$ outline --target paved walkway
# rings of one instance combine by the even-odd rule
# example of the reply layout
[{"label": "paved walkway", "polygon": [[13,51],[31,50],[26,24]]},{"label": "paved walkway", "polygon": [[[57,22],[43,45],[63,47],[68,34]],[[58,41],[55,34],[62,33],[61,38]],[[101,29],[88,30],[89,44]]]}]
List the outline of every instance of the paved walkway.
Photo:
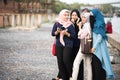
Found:
[{"label": "paved walkway", "polygon": [[[51,37],[51,26],[53,25],[47,24],[43,24],[41,28],[33,30],[19,30],[14,28],[10,29],[0,29],[0,80],[50,80],[57,75],[58,69],[57,71],[57,66],[56,57],[53,57],[51,54],[51,48],[53,41],[53,37]],[[120,64],[113,64],[113,68],[115,72],[116,76],[116,80],[120,80]],[[113,51],[114,53],[114,48],[110,47],[110,51]]]}]

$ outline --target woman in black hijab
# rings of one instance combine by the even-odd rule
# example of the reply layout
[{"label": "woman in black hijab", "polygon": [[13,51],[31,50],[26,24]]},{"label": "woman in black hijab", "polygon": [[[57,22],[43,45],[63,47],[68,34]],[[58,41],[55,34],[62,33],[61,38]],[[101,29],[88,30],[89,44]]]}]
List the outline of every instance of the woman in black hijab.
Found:
[{"label": "woman in black hijab", "polygon": [[[75,28],[76,38],[74,40],[73,49],[72,53],[73,51],[72,56],[72,63],[73,63],[76,56],[79,50],[80,46],[80,39],[78,39],[78,36],[79,28],[77,24],[81,21],[81,19],[79,11],[77,9],[73,9],[70,14],[70,19],[72,23],[73,23]],[[83,60],[81,64],[80,63],[80,68],[78,76],[78,80],[83,80]]]}]

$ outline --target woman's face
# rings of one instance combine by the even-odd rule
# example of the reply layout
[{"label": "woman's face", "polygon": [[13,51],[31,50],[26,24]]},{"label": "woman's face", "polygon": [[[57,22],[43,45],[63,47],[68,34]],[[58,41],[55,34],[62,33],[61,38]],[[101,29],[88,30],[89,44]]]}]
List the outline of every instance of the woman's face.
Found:
[{"label": "woman's face", "polygon": [[75,22],[78,18],[77,13],[75,12],[73,12],[71,16],[71,18],[75,20]]},{"label": "woman's face", "polygon": [[63,15],[63,17],[64,21],[68,21],[69,17],[69,12],[65,12]]},{"label": "woman's face", "polygon": [[82,16],[82,22],[85,23],[87,22],[87,20],[85,16]]}]

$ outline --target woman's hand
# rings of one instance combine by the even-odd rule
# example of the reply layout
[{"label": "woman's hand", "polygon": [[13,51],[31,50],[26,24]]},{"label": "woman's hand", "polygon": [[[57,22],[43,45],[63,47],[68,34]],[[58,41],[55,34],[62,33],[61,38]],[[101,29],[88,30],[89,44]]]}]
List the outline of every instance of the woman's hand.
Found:
[{"label": "woman's hand", "polygon": [[80,22],[77,24],[78,26],[80,30],[83,24],[81,23],[83,22]]},{"label": "woman's hand", "polygon": [[77,25],[79,23],[80,19],[78,16],[76,23]]},{"label": "woman's hand", "polygon": [[93,48],[89,51],[92,53],[96,52],[95,51],[95,48]]},{"label": "woman's hand", "polygon": [[64,31],[63,29],[62,34],[67,36],[70,37],[70,33],[68,33],[65,29]]},{"label": "woman's hand", "polygon": [[59,29],[57,29],[57,32],[56,30],[55,35],[57,35],[62,31]]}]

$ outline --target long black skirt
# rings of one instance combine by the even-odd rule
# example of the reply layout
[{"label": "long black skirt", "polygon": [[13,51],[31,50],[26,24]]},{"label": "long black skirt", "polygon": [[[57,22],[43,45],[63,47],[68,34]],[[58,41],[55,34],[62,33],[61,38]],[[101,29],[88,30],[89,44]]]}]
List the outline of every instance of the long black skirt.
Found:
[{"label": "long black skirt", "polygon": [[93,76],[93,80],[106,80],[106,72],[102,67],[102,66],[101,62],[97,56],[93,54],[92,61],[92,70]]},{"label": "long black skirt", "polygon": [[[102,66],[101,62],[97,56],[93,54],[92,61],[91,65],[92,63],[92,71],[93,77],[92,75],[93,79],[91,80],[106,80],[106,72],[102,67]],[[80,68],[78,76],[78,79],[76,80],[84,80],[84,76],[83,78],[84,74],[83,68],[84,70],[83,64],[83,60],[81,64],[80,63]]]}]

